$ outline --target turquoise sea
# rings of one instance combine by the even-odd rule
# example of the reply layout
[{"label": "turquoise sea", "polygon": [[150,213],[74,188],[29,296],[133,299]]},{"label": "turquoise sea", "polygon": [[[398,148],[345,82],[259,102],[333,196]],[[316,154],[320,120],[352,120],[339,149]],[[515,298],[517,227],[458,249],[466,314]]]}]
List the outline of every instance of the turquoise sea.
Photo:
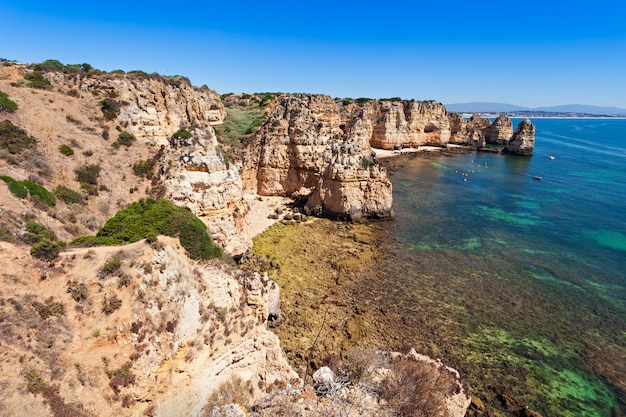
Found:
[{"label": "turquoise sea", "polygon": [[389,226],[388,258],[379,265],[378,283],[368,290],[389,297],[392,313],[402,316],[408,343],[457,367],[483,400],[496,402],[498,389],[504,389],[545,416],[617,416],[626,414],[626,119],[532,119],[537,129],[534,155],[530,158],[484,153],[403,158],[392,174],[396,220]]}]

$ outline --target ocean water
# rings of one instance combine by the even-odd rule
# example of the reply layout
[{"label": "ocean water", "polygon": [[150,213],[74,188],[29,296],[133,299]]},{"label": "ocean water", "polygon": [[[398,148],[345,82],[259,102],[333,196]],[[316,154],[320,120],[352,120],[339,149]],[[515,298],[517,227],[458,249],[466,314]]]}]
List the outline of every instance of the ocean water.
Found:
[{"label": "ocean water", "polygon": [[495,398],[496,387],[501,387],[546,416],[607,416],[625,414],[626,394],[626,120],[606,119],[532,119],[537,129],[534,155],[530,158],[481,153],[403,159],[392,175],[396,220],[389,226],[388,258],[379,265],[378,282],[370,288],[372,298],[384,294],[394,314],[402,315],[408,343],[457,367],[467,378],[476,394],[487,400]]}]

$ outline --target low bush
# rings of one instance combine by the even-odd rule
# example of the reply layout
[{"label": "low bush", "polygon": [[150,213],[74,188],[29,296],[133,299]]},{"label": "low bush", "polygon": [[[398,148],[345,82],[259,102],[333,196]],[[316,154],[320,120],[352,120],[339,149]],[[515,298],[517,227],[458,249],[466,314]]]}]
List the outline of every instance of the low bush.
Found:
[{"label": "low bush", "polygon": [[56,197],[67,204],[73,204],[82,203],[83,199],[82,194],[78,192],[64,186],[58,185],[54,192]]},{"label": "low bush", "polygon": [[72,281],[67,281],[67,291],[76,302],[82,301],[88,298],[88,291],[87,286],[83,283],[81,283],[76,280]]},{"label": "low bush", "polygon": [[171,136],[174,138],[176,138],[187,139],[192,137],[192,134],[188,131],[184,129],[180,129]]},{"label": "low bush", "polygon": [[11,177],[7,176],[0,176],[0,177],[8,186],[9,191],[14,195],[19,198],[26,198],[28,195],[28,191],[24,185],[19,181],[16,180]]},{"label": "low bush", "polygon": [[122,145],[128,147],[130,147],[132,144],[136,139],[132,134],[126,131],[121,131],[123,132],[120,132],[117,139],[112,145],[113,147],[117,148]]},{"label": "low bush", "polygon": [[119,115],[121,107],[121,103],[111,98],[104,98],[101,103],[101,110],[105,119],[107,120],[111,120],[115,119]]},{"label": "low bush", "polygon": [[116,394],[116,395],[120,393],[120,387],[127,387],[135,383],[136,378],[131,369],[132,364],[129,362],[127,362],[118,369],[114,370],[107,370],[106,372],[110,380],[109,385],[113,390]]},{"label": "low bush", "polygon": [[53,297],[49,297],[44,304],[36,301],[32,302],[33,307],[44,320],[49,317],[62,317],[65,313],[63,304],[55,301]]},{"label": "low bush", "polygon": [[165,235],[179,238],[182,246],[186,249],[190,257],[194,259],[207,259],[222,256],[222,251],[220,247],[214,244],[207,232],[206,225],[191,212],[181,207],[174,205],[171,201],[147,199],[133,203],[127,209],[117,212],[115,216],[107,221],[105,225],[100,229],[95,237],[82,237],[75,240],[71,244],[82,246],[108,245],[132,243],[150,236]]},{"label": "low bush", "polygon": [[74,154],[74,152],[73,148],[68,145],[64,144],[62,144],[61,146],[60,144],[59,150],[62,154],[66,156],[70,156]]},{"label": "low bush", "polygon": [[49,81],[44,77],[42,71],[39,70],[35,70],[27,74],[23,77],[27,81],[26,86],[37,89],[50,89],[51,85]]},{"label": "low bush", "polygon": [[29,195],[43,202],[52,207],[56,205],[56,199],[53,194],[44,187],[31,181],[27,180],[18,181],[8,176],[1,176],[0,178],[7,183],[10,191],[19,198],[25,198]]},{"label": "low bush", "polygon": [[31,256],[40,259],[48,261],[54,260],[59,254],[61,250],[64,246],[63,242],[56,241],[52,241],[45,238],[32,245],[30,252]]},{"label": "low bush", "polygon": [[36,197],[41,201],[52,207],[56,206],[56,199],[53,193],[49,191],[44,187],[31,181],[27,180],[20,181],[28,191],[31,197]]},{"label": "low bush", "polygon": [[18,108],[18,104],[13,101],[9,99],[8,94],[4,93],[5,92],[0,91],[0,113],[5,112],[13,112],[17,110]]},{"label": "low bush", "polygon": [[101,169],[99,165],[93,164],[89,164],[91,165],[86,165],[75,169],[76,177],[77,181],[83,184],[97,185],[99,174]]},{"label": "low bush", "polygon": [[28,135],[25,131],[16,126],[10,120],[5,120],[0,123],[0,148],[5,150],[12,155],[16,155],[22,153],[24,150],[36,148],[36,140]]},{"label": "low bush", "polygon": [[117,297],[115,294],[110,297],[104,297],[103,302],[102,308],[102,312],[108,315],[112,314],[115,311],[120,308],[122,304],[122,300]]},{"label": "low bush", "polygon": [[52,241],[56,240],[56,237],[54,233],[40,224],[35,222],[30,221],[26,221],[25,226],[25,231],[20,238],[26,243],[31,245],[36,243],[44,239]]},{"label": "low bush", "polygon": [[116,256],[112,256],[111,258],[107,259],[103,265],[100,269],[99,274],[100,277],[103,278],[109,275],[111,275],[118,271],[121,267],[121,259]]},{"label": "low bush", "polygon": [[152,178],[153,172],[156,162],[154,158],[150,158],[145,160],[141,160],[134,163],[132,167],[133,171],[136,176],[141,177]]}]

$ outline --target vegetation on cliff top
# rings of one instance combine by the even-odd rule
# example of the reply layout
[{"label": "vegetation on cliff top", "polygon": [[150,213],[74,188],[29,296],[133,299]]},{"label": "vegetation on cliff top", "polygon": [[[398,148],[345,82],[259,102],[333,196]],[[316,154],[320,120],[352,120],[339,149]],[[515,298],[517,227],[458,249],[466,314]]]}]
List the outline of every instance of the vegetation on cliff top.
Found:
[{"label": "vegetation on cliff top", "polygon": [[126,209],[120,211],[103,226],[95,236],[85,236],[75,239],[72,244],[80,246],[114,245],[132,243],[145,238],[153,242],[159,234],[179,238],[182,246],[187,250],[189,256],[194,259],[208,259],[222,256],[222,251],[220,247],[214,244],[207,232],[206,225],[197,217],[193,213],[166,200],[143,199],[132,204]]}]

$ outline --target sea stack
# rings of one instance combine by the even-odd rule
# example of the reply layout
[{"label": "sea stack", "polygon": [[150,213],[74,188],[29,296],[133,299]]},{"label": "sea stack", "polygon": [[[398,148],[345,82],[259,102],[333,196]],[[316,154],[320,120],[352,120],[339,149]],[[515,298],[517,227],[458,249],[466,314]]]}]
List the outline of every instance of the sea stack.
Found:
[{"label": "sea stack", "polygon": [[532,156],[535,139],[534,137],[535,133],[535,127],[529,119],[526,119],[520,122],[515,132],[502,151],[502,153],[514,155],[528,156]]},{"label": "sea stack", "polygon": [[506,143],[513,135],[513,129],[511,120],[505,115],[499,115],[494,121],[484,132],[485,140],[487,144],[491,144],[502,145]]}]

